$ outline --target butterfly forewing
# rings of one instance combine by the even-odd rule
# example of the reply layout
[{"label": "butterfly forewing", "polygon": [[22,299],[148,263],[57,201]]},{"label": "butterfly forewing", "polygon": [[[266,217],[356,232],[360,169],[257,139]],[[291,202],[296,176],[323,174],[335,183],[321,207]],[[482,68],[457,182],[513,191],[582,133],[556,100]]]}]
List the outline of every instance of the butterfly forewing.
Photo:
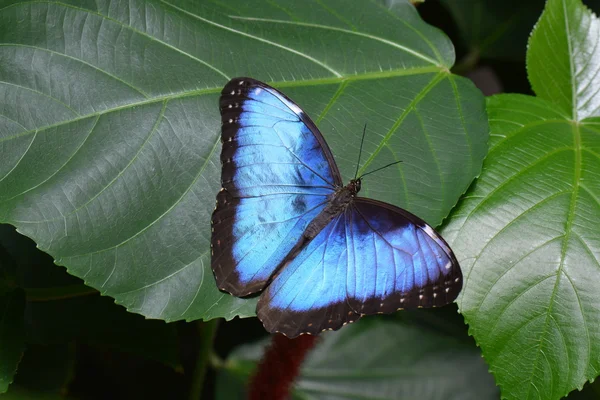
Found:
[{"label": "butterfly forewing", "polygon": [[219,288],[238,296],[245,296],[262,290],[270,277],[302,235],[307,225],[318,215],[341,180],[330,151],[312,122],[292,101],[271,87],[250,78],[236,78],[229,82],[222,91],[220,106],[222,121],[222,186],[212,218],[212,268]]}]

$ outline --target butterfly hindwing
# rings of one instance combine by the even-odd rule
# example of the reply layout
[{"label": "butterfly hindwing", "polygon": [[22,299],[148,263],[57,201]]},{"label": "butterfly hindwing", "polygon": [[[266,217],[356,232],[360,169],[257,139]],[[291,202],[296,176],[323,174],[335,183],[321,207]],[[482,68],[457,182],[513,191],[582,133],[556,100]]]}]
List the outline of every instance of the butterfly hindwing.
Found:
[{"label": "butterfly hindwing", "polygon": [[280,332],[289,337],[295,337],[303,333],[317,334],[326,329],[336,330],[346,323],[353,322],[361,317],[349,305],[347,295],[347,275],[349,264],[348,253],[349,239],[346,234],[347,227],[344,214],[340,214],[335,218],[295,257],[285,266],[261,296],[257,306],[257,315],[269,332]]},{"label": "butterfly hindwing", "polygon": [[456,259],[448,245],[430,226],[415,216],[399,208],[377,201],[357,197],[345,210],[336,217],[293,259],[278,274],[258,301],[257,313],[267,330],[280,332],[292,337],[305,333],[314,334],[327,329],[336,329],[367,314],[388,313],[404,308],[433,307],[448,304],[455,299],[462,285],[462,276]]},{"label": "butterfly hindwing", "polygon": [[346,223],[351,243],[349,248],[352,265],[349,265],[348,280],[348,301],[353,310],[361,314],[388,313],[401,309],[442,306],[454,301],[462,287],[462,274],[458,263],[451,249],[441,236],[422,220],[407,211],[387,203],[365,198],[357,198],[346,211]]},{"label": "butterfly hindwing", "polygon": [[302,235],[307,226],[325,206],[328,198],[342,182],[330,151],[313,122],[298,106],[285,96],[269,86],[250,78],[237,78],[230,81],[223,89],[220,100],[222,123],[222,187],[212,219],[212,268],[219,288],[237,296],[245,296],[262,290],[275,270],[283,261]]}]

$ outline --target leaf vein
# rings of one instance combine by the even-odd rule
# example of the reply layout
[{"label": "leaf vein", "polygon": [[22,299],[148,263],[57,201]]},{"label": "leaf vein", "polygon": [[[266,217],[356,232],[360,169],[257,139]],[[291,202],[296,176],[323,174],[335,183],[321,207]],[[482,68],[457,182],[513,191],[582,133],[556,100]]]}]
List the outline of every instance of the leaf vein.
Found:
[{"label": "leaf vein", "polygon": [[284,45],[253,35],[226,26],[192,13],[164,0],[159,0],[164,4],[176,10],[206,23],[230,32],[244,36],[263,43],[273,46],[297,55],[303,57],[327,70],[338,78],[342,78],[342,74],[341,74],[323,62],[314,58],[307,54]]}]

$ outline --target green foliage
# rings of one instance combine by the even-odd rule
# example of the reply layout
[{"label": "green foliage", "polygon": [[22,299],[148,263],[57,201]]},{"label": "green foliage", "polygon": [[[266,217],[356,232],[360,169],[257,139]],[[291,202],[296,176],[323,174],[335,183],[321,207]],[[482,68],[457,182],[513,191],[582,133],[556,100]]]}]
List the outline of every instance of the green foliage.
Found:
[{"label": "green foliage", "polygon": [[[392,399],[405,398],[447,399],[452,398],[475,399],[498,399],[498,392],[476,348],[470,343],[462,343],[453,338],[421,327],[400,325],[386,321],[367,319],[337,332],[328,332],[323,334],[317,348],[304,363],[301,373],[294,387],[293,399],[325,399],[336,400],[360,398]],[[217,381],[220,395],[217,399],[245,398],[244,384],[252,373],[261,356],[266,343],[262,342],[240,347],[230,355]],[[369,349],[367,355],[357,349]],[[460,368],[453,367],[460,364]]]},{"label": "green foliage", "polygon": [[[516,399],[557,399],[595,379],[600,370],[600,229],[600,122],[598,20],[579,0],[518,1],[440,1],[450,13],[466,52],[458,70],[470,72],[480,60],[523,60],[526,55],[528,77],[536,96],[501,94],[485,99],[471,82],[450,72],[455,60],[453,43],[439,30],[424,22],[409,1],[210,1],[0,1],[0,222],[13,225],[49,257],[7,225],[0,225],[0,388],[7,398],[76,398],[115,392],[103,381],[81,379],[91,350],[107,356],[97,362],[124,379],[115,386],[123,397],[200,398],[207,363],[217,367],[216,398],[238,398],[263,351],[263,344],[248,344],[252,320],[226,324],[216,334],[217,345],[231,333],[241,345],[222,362],[209,350],[217,324],[167,324],[163,321],[253,317],[256,299],[238,299],[217,291],[210,268],[209,220],[220,185],[218,95],[229,77],[248,75],[274,85],[296,101],[316,122],[332,149],[345,181],[353,177],[363,126],[368,123],[361,172],[398,160],[404,162],[368,177],[363,184],[365,195],[402,206],[436,226],[448,217],[442,231],[461,262],[466,283],[457,302],[479,350],[462,331],[462,320],[447,319],[445,310],[409,312],[382,322],[376,316],[324,336],[304,366],[293,394],[297,399],[390,398],[499,398]],[[117,361],[129,356],[158,368],[151,372]],[[597,383],[569,398],[597,396]],[[425,14],[432,1],[417,5]],[[198,352],[192,364],[185,355]],[[185,339],[190,330],[196,342]]]},{"label": "green foliage", "polygon": [[539,13],[544,4],[544,0],[507,0],[501,1],[467,0],[460,1],[450,0],[440,0],[453,16],[455,22],[458,26],[462,42],[467,48],[471,56],[495,59],[519,60],[524,58],[527,39],[532,26],[539,17]]},{"label": "green foliage", "polygon": [[505,397],[517,399],[558,399],[596,377],[600,368],[600,360],[595,356],[600,350],[600,314],[597,306],[600,301],[600,233],[597,223],[600,219],[600,131],[597,93],[600,87],[598,78],[600,53],[596,47],[599,22],[579,1],[550,0],[530,39],[527,57],[528,73],[537,97],[517,95],[495,95],[488,100],[491,135],[490,149],[481,176],[453,213],[443,232],[449,238],[467,277],[458,304]]},{"label": "green foliage", "polygon": [[[126,312],[124,308],[115,305],[113,299],[98,296],[98,292],[80,283],[81,281],[67,274],[64,269],[56,266],[48,255],[35,249],[35,244],[26,238],[15,233],[13,228],[7,225],[0,225],[0,252],[3,262],[10,261],[14,272],[15,285],[25,288],[26,303],[21,289],[9,294],[11,303],[6,305],[0,325],[0,355],[3,359],[0,365],[7,372],[2,378],[10,382],[19,361],[19,372],[7,395],[16,398],[43,398],[50,393],[65,393],[77,363],[76,354],[84,349],[75,347],[76,342],[84,343],[87,348],[96,349],[100,352],[112,352],[139,356],[147,362],[159,363],[172,370],[181,369],[178,334],[176,325],[168,325],[161,321],[145,320],[142,316]],[[111,369],[118,370],[113,364]]]},{"label": "green foliage", "polygon": [[24,350],[25,345],[24,324],[23,317],[25,301],[22,290],[17,289],[0,294],[0,393],[6,392],[10,384],[16,371]]},{"label": "green foliage", "polygon": [[134,312],[169,321],[254,315],[255,300],[241,300],[219,292],[213,282],[209,248],[209,220],[220,184],[218,95],[222,86],[233,76],[250,75],[280,87],[316,120],[333,150],[344,177],[349,179],[354,171],[363,124],[370,126],[361,171],[401,159],[404,163],[365,182],[365,194],[406,207],[433,224],[439,224],[479,172],[486,151],[487,127],[482,96],[469,81],[448,73],[454,57],[452,45],[441,32],[423,23],[408,2],[388,8],[376,3],[360,12],[344,3],[332,4],[316,14],[311,6],[297,7],[293,13],[265,2],[260,10],[241,1],[220,5],[159,3],[145,8],[144,3],[118,2],[91,8],[51,2],[17,3],[6,7],[0,15],[4,35],[1,53],[6,98],[19,99],[6,112],[2,130],[3,160],[0,172],[0,221],[10,223],[73,274]]}]

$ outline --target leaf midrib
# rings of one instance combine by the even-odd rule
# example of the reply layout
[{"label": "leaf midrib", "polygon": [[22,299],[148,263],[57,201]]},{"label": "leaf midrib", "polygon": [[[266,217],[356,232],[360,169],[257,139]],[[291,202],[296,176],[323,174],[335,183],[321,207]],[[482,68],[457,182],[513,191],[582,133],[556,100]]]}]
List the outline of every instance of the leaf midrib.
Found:
[{"label": "leaf midrib", "polygon": [[[145,104],[150,104],[159,101],[164,101],[165,106],[168,99],[182,97],[187,97],[192,95],[192,93],[187,93],[183,94],[166,96],[167,100],[161,100],[155,99],[142,101],[137,103],[121,106],[114,109],[103,111],[53,125],[52,127],[58,126],[94,116],[98,117],[103,114],[118,110],[130,108]],[[145,228],[139,232],[119,243],[108,248],[99,250],[90,253],[80,254],[85,255],[95,254],[119,247],[125,243],[136,237],[159,220],[181,201],[180,197],[175,203]],[[440,72],[438,68],[434,68],[438,72],[428,86],[413,99],[413,106],[419,102],[427,93],[441,81],[446,74]],[[195,95],[200,94],[215,93],[218,89],[203,89],[194,92]],[[199,178],[210,159],[210,155],[193,181],[194,182]],[[359,79],[355,77],[351,77],[334,80],[338,82],[346,80],[350,81]],[[219,141],[217,139],[211,150],[210,154],[214,152]],[[18,221],[22,223],[38,223],[41,221]],[[27,132],[23,132],[12,137],[24,136]],[[193,182],[184,193],[182,197],[188,192],[193,185]],[[386,137],[392,134],[396,129],[391,129]],[[413,109],[413,107],[408,107],[404,114]],[[397,122],[399,124],[403,121],[402,115]],[[383,147],[387,141],[383,141],[380,147]],[[426,68],[426,72],[430,72],[431,68]],[[401,70],[405,76],[407,70]],[[28,132],[39,132],[41,129]],[[364,79],[363,75],[360,79]],[[412,72],[419,73],[413,70]],[[6,141],[8,138],[4,138]]]},{"label": "leaf midrib", "polygon": [[[564,151],[572,150],[572,147],[561,147],[552,151],[537,159],[526,167],[518,171],[495,187],[489,192],[483,196],[473,209],[469,211],[467,215],[463,218],[466,220],[470,219],[483,205],[485,203],[491,199],[493,199],[495,194],[507,185],[544,161],[557,154]],[[479,256],[475,256],[473,262],[465,280],[465,289],[468,283],[471,273],[474,269],[476,263],[479,258]],[[515,219],[505,226],[498,232],[494,235],[496,236],[505,229],[509,227],[516,219],[522,217],[519,214]],[[557,192],[541,201],[544,202],[560,194],[565,194],[562,192]],[[492,239],[486,243],[479,253],[481,255],[483,251],[492,241]],[[466,223],[459,230],[456,236],[460,235],[466,226]],[[542,202],[537,202],[534,206],[537,207]],[[511,136],[506,139],[513,138]],[[467,291],[463,290],[463,294]]]},{"label": "leaf midrib", "polygon": [[[525,382],[528,386],[526,399],[529,399],[532,387],[534,387],[533,382],[540,356],[542,344],[547,335],[552,311],[560,280],[563,274],[570,282],[571,280],[564,270],[564,264],[566,257],[568,244],[571,234],[579,188],[579,182],[581,178],[581,137],[579,124],[573,123],[572,126],[575,158],[574,163],[574,174],[572,194],[565,229],[565,233],[561,248],[561,260],[557,271],[555,284],[549,300],[549,304],[543,328],[536,353],[536,357],[533,363],[531,373]],[[585,330],[588,337],[588,343],[589,345],[589,331]],[[562,332],[558,329],[559,335],[563,336]],[[582,317],[585,322],[585,316],[582,312]],[[588,346],[588,352],[591,351]]]},{"label": "leaf midrib", "polygon": [[364,173],[365,170],[389,141],[394,132],[400,127],[407,116],[412,112],[416,110],[416,107],[420,102],[432,89],[448,75],[441,72],[435,75],[427,85],[423,87],[421,91],[416,95],[406,107],[395,122],[382,139],[381,142],[378,146],[361,167],[359,170],[359,175]]},{"label": "leaf midrib", "polygon": [[565,27],[565,31],[566,35],[568,52],[569,56],[568,61],[569,63],[571,91],[571,118],[578,119],[577,106],[577,90],[575,70],[573,63],[573,52],[571,40],[571,32],[569,27],[568,12],[565,2],[565,0],[562,0],[563,12]]},{"label": "leaf midrib", "polygon": [[[110,21],[149,39],[174,50],[195,60],[216,71],[227,79],[230,78],[215,67],[196,57],[150,35],[134,28],[99,12],[56,1],[43,1],[34,0],[22,3],[15,3],[0,9],[2,11],[8,8],[28,3],[53,4],[91,14]],[[24,132],[0,139],[0,143],[25,135],[42,130],[59,126],[63,124],[114,111],[151,103],[159,101],[164,101],[198,94],[209,93],[220,90],[216,88],[211,88],[156,97],[142,101],[104,110],[99,112],[79,116],[78,118]],[[331,70],[337,77],[331,78],[296,81],[304,84],[311,85],[310,81],[324,83],[328,81],[353,80],[388,77],[408,75],[431,72],[439,72],[446,69],[436,65],[436,66],[396,70],[384,72],[373,72],[349,77],[345,77],[335,71]],[[175,6],[163,0],[159,0],[164,4],[177,10],[199,19],[205,22],[242,35],[249,35],[235,29],[227,27]],[[31,47],[61,55],[73,59],[90,66],[87,62],[62,53],[58,53],[51,50],[23,44],[10,44],[16,46]],[[101,71],[132,88],[148,98],[145,93],[107,72],[95,66],[91,65],[95,69]],[[285,48],[310,59],[320,65],[322,64],[319,60],[315,60],[311,57],[288,47]],[[264,41],[277,47],[281,47],[283,45],[250,35],[249,36],[257,40]],[[360,33],[374,40],[384,41],[389,44],[393,42],[366,34]],[[292,85],[288,82],[274,83],[271,85],[283,87],[299,85]],[[415,51],[416,56],[428,61],[434,61]],[[43,93],[55,101],[63,103],[58,99]],[[360,34],[357,32],[347,31],[348,34]],[[411,50],[396,44],[406,51]],[[423,39],[431,46],[428,41]],[[70,109],[66,104],[66,108]]]},{"label": "leaf midrib", "polygon": [[[75,118],[62,121],[56,123],[17,133],[17,134],[0,138],[0,144],[6,141],[15,139],[38,132],[58,127],[83,120],[88,118],[100,116],[114,112],[165,101],[176,100],[191,97],[217,93],[221,93],[222,87],[214,87],[216,88],[200,89],[184,92],[175,93],[156,97],[105,109],[101,111],[90,113]],[[424,68],[405,69],[389,71],[383,73],[379,72],[369,73],[339,78],[327,78],[293,81],[268,82],[271,86],[284,88],[289,87],[296,87],[315,86],[333,84],[339,84],[345,82],[391,78],[401,76],[418,75],[432,73],[439,73],[441,70],[437,67],[422,67]]]}]

